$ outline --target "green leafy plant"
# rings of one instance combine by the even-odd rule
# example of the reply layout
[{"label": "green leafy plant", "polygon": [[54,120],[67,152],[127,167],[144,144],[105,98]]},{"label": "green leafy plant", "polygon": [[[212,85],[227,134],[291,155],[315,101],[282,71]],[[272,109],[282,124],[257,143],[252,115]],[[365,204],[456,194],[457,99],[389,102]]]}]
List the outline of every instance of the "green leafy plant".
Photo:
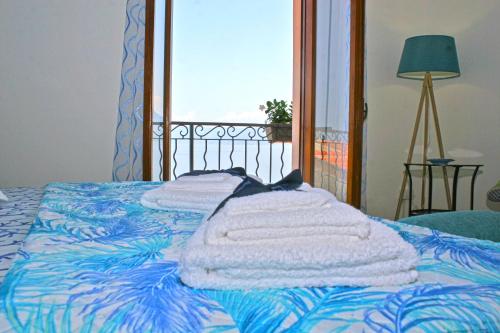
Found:
[{"label": "green leafy plant", "polygon": [[285,100],[278,101],[274,98],[273,101],[267,101],[265,107],[263,104],[260,109],[263,110],[267,116],[268,123],[275,124],[288,124],[292,122],[292,101],[289,105]]}]

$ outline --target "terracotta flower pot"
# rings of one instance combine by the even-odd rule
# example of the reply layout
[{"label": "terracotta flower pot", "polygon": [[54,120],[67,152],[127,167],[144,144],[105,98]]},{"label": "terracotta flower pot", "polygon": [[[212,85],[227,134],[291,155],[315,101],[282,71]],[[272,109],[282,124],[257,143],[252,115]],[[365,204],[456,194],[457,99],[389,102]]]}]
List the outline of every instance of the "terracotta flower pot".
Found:
[{"label": "terracotta flower pot", "polygon": [[292,125],[290,124],[270,124],[270,126],[266,127],[266,135],[269,141],[274,142],[291,142],[292,140]]}]

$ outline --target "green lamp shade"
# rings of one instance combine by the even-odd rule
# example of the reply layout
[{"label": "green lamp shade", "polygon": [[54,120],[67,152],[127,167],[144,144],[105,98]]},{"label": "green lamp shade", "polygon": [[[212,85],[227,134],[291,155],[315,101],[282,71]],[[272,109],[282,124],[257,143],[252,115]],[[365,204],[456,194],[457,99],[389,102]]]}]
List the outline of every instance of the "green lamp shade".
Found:
[{"label": "green lamp shade", "polygon": [[413,37],[406,39],[401,58],[397,74],[398,77],[412,79],[423,79],[426,73],[430,73],[433,79],[444,79],[456,77],[460,75],[457,52],[454,38],[449,36],[441,35],[423,35]]}]

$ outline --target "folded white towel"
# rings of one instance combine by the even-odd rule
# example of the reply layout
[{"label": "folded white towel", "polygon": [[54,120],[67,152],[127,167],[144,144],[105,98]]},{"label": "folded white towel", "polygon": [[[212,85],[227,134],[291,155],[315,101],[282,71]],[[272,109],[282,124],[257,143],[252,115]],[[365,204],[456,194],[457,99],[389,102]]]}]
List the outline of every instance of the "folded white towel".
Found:
[{"label": "folded white towel", "polygon": [[219,269],[218,272],[222,275],[229,278],[246,279],[265,279],[270,277],[281,278],[319,278],[327,276],[348,277],[369,277],[380,274],[385,275],[395,274],[406,271],[413,270],[417,263],[416,258],[409,259],[394,259],[380,262],[352,267],[342,267],[326,269],[292,269],[288,270],[276,269],[267,269],[267,270],[239,268],[234,269],[230,268],[226,269]]},{"label": "folded white towel", "polygon": [[228,192],[214,192],[208,193],[192,192],[178,193],[178,191],[171,191],[170,193],[162,191],[162,195],[155,197],[153,192],[148,195],[144,194],[140,201],[143,206],[149,208],[161,210],[177,210],[200,211],[210,212],[216,209],[219,204],[228,196],[232,193]]},{"label": "folded white towel", "polygon": [[186,211],[203,212],[209,214],[216,209],[219,203],[198,201],[194,199],[183,201],[175,199],[168,199],[148,200],[143,197],[140,200],[141,205],[147,208],[159,210],[165,210],[169,211],[176,210]]},{"label": "folded white towel", "polygon": [[[227,215],[237,215],[261,212],[273,212],[284,211],[292,209],[309,209],[319,207],[327,207],[331,205],[332,201],[336,201],[335,197],[330,193],[326,191],[322,192],[315,191],[311,191],[309,187],[302,187],[297,191],[277,191],[261,193],[257,195],[246,196],[229,200],[224,207],[224,210]],[[300,190],[303,188],[307,190]]]},{"label": "folded white towel", "polygon": [[[242,178],[235,176],[231,176],[223,181],[208,181],[204,180],[199,182],[190,181],[185,181],[184,178],[189,178],[186,176],[178,179],[174,181],[166,183],[160,187],[161,190],[166,191],[178,190],[194,192],[231,192],[242,182]],[[188,176],[191,178],[196,177],[194,176]],[[204,178],[202,176],[195,176],[199,177]]]},{"label": "folded white towel", "polygon": [[221,234],[219,238],[207,237],[207,243],[211,245],[225,244],[244,245],[258,245],[266,243],[288,243],[292,241],[297,242],[308,242],[313,238],[316,240],[327,240],[332,241],[334,240],[343,241],[347,239],[354,240],[367,237],[369,233],[369,226],[364,227],[334,226],[313,226],[315,227],[279,228],[245,229],[230,231],[226,234]]},{"label": "folded white towel", "polygon": [[176,181],[191,182],[199,183],[200,182],[222,182],[234,176],[230,175],[232,174],[222,172],[214,173],[197,175],[183,176],[176,179]]},{"label": "folded white towel", "polygon": [[186,250],[183,256],[187,263],[206,268],[261,268],[266,269],[270,268],[289,269],[322,269],[345,266],[351,267],[399,258],[403,254],[414,253],[414,248],[407,243],[393,230],[379,222],[369,221],[371,232],[368,240],[348,240],[341,242],[316,241],[312,237],[308,243],[300,243],[296,244],[291,242],[285,247],[281,244],[268,244],[260,246],[208,245],[204,242],[204,235],[208,224],[213,221],[209,220],[202,223],[198,229],[188,241]]},{"label": "folded white towel", "polygon": [[[146,207],[154,209],[169,210],[213,211],[224,199],[228,197],[241,182],[243,178],[223,173],[210,174],[197,176],[185,176],[171,182],[167,182],[158,188],[145,192],[141,198],[141,204]],[[199,180],[197,182],[193,181],[193,177]]]},{"label": "folded white towel", "polygon": [[341,285],[364,286],[375,286],[405,284],[415,281],[417,274],[415,268],[418,258],[415,249],[391,229],[378,222],[369,221],[371,232],[367,240],[346,239],[343,243],[337,239],[330,240],[311,237],[309,242],[291,242],[287,245],[274,243],[257,246],[211,245],[204,244],[207,225],[213,221],[205,221],[190,239],[181,257],[181,279],[190,286],[200,288],[233,289],[285,287],[312,287]]},{"label": "folded white towel", "polygon": [[[206,229],[205,238],[205,243],[211,245],[236,244],[242,245],[249,244],[260,244],[267,242],[289,243],[291,241],[307,241],[311,239],[327,238],[332,241],[334,237],[341,241],[346,237],[359,238],[367,238],[370,232],[369,218],[358,210],[346,204],[336,201],[329,201],[322,207],[297,209],[281,211],[267,211],[256,213],[248,213],[236,215],[227,214],[227,206],[220,210],[211,220]],[[237,198],[230,201],[233,205],[232,209],[246,198]],[[257,199],[265,194],[260,194],[251,197]],[[282,194],[291,194],[294,192],[276,192]],[[308,193],[300,195],[309,198]]]},{"label": "folded white towel", "polygon": [[272,277],[271,275],[266,278],[256,279],[247,279],[221,276],[219,274],[204,270],[198,270],[191,272],[183,272],[180,277],[184,283],[189,286],[200,289],[218,289],[222,290],[241,289],[287,288],[337,286],[357,286],[361,287],[374,286],[391,286],[408,284],[417,281],[418,273],[414,270],[391,274],[383,275],[375,275],[368,277],[353,277],[329,276],[298,278],[292,278]]}]

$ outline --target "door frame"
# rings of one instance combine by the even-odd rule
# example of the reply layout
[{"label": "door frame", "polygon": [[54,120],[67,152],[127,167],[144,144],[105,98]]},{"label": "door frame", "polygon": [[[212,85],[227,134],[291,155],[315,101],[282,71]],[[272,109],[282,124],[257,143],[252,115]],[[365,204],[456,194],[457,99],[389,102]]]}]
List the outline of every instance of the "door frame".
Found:
[{"label": "door frame", "polygon": [[315,115],[316,67],[316,0],[293,0],[293,106],[292,129],[292,164],[294,169],[301,169],[303,175],[304,181],[312,184],[314,179],[314,149],[315,145],[314,141]]},{"label": "door frame", "polygon": [[142,172],[144,181],[152,181],[152,130],[153,100],[153,69],[154,39],[154,26],[155,0],[146,0],[145,5],[145,29],[144,52],[144,60],[143,101],[143,147],[142,151],[143,165]]},{"label": "door frame", "polygon": [[163,181],[167,181],[170,180],[170,153],[171,147],[170,143],[171,133],[170,129],[171,117],[171,90],[172,68],[172,23],[173,19],[172,14],[172,0],[165,0],[165,20],[164,43],[164,61],[163,100],[163,143],[162,169]]},{"label": "door frame", "polygon": [[348,147],[347,191],[347,202],[360,209],[361,203],[363,144],[364,102],[365,58],[365,0],[351,0],[351,8],[350,61],[349,122]]},{"label": "door frame", "polygon": [[[154,84],[153,80],[154,48],[155,0],[145,0],[145,30],[144,53],[144,88],[143,111],[143,181],[152,181],[152,166],[153,112],[153,97],[154,93],[153,88]],[[164,44],[165,48],[164,57],[163,90],[163,143],[162,169],[163,179],[165,181],[170,179],[170,137],[171,81],[171,61],[172,11],[172,0],[165,0],[165,23]]]}]

